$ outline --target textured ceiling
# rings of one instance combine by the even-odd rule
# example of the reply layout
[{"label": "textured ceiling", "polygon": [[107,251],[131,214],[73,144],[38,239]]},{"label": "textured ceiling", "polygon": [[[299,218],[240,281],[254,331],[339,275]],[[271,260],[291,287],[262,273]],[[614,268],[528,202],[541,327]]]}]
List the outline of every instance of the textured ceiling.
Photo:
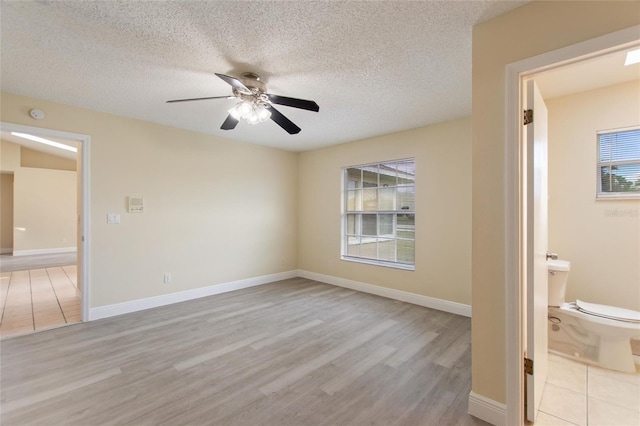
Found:
[{"label": "textured ceiling", "polygon": [[[295,151],[303,151],[462,117],[471,114],[471,42],[473,25],[499,15],[528,1],[337,1],[246,2],[242,1],[1,1],[1,69],[1,90],[230,138]],[[238,76],[245,71],[259,73],[271,94],[315,100],[321,107],[318,113],[283,106],[278,109],[303,129],[301,133],[291,136],[271,121],[251,126],[243,121],[231,132],[219,129],[235,101],[226,99],[166,105],[165,100],[231,94],[230,86],[215,76],[214,72]]]}]

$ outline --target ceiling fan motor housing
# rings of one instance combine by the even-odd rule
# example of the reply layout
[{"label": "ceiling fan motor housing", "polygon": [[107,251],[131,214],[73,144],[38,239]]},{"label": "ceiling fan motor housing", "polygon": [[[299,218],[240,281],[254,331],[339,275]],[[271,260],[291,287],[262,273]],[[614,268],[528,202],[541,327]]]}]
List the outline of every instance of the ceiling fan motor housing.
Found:
[{"label": "ceiling fan motor housing", "polygon": [[255,92],[260,93],[266,93],[266,85],[261,81],[260,76],[254,73],[250,72],[246,72],[241,74],[241,79],[245,86]]}]

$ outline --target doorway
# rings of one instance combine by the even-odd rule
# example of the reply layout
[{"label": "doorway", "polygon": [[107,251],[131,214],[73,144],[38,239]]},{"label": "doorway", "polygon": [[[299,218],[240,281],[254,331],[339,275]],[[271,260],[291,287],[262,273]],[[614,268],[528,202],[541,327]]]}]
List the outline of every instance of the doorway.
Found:
[{"label": "doorway", "polygon": [[522,121],[522,112],[521,103],[523,82],[545,72],[591,59],[623,49],[629,49],[640,46],[638,38],[639,27],[631,28],[511,64],[506,69],[507,88],[507,135],[506,139],[507,165],[507,182],[511,182],[505,190],[505,195],[508,207],[506,228],[507,242],[506,259],[508,281],[518,285],[507,286],[506,300],[507,304],[507,424],[522,424],[525,418],[524,365],[523,359],[526,347],[525,338],[529,324],[527,323],[526,288],[527,281],[522,274],[521,265],[527,260],[522,257],[522,246],[528,224],[526,220],[522,223],[521,193],[526,180],[521,171],[523,158],[521,137]]},{"label": "doorway", "polygon": [[[63,317],[63,321],[61,325],[65,325],[64,317],[68,316],[73,320],[89,321],[90,292],[89,271],[90,267],[89,210],[90,201],[89,170],[90,136],[42,128],[2,122],[0,126],[0,131],[10,133],[19,133],[49,140],[67,141],[67,145],[75,145],[77,149],[77,156],[75,162],[77,171],[73,175],[62,173],[58,173],[66,179],[72,179],[71,185],[75,184],[71,190],[75,196],[72,201],[76,206],[70,226],[76,231],[73,237],[76,241],[69,241],[68,237],[58,237],[67,247],[75,245],[77,251],[71,255],[77,258],[76,264],[73,268],[61,266],[66,263],[64,256],[69,256],[68,249],[64,248],[51,251],[59,253],[38,253],[36,249],[23,254],[36,256],[16,256],[15,261],[25,258],[50,266],[50,268],[39,267],[34,274],[27,273],[26,278],[23,270],[14,277],[19,281],[27,281],[27,288],[32,291],[34,286],[40,284],[48,293],[42,297],[43,303],[49,307],[57,305],[60,309],[59,315]],[[60,299],[56,300],[57,294],[67,296],[67,301],[73,296],[77,295],[76,287],[80,295],[79,309],[74,313],[69,310],[65,313]],[[3,267],[3,282],[2,289],[8,291],[9,287],[4,281],[11,272],[5,272]],[[2,298],[8,300],[6,291]],[[20,289],[21,285],[16,285],[15,290]],[[35,167],[32,171],[39,170]],[[55,263],[61,262],[60,266]]]}]

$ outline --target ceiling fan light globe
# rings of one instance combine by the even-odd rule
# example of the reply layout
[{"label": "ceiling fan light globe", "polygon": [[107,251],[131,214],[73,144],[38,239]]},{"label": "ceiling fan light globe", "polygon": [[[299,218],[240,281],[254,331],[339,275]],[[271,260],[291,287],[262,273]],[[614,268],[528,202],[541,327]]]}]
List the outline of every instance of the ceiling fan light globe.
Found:
[{"label": "ceiling fan light globe", "polygon": [[228,111],[231,116],[237,120],[240,120],[242,117],[242,115],[239,109],[239,107],[240,106],[236,105]]},{"label": "ceiling fan light globe", "polygon": [[256,124],[260,122],[260,121],[257,114],[251,114],[247,119],[248,123],[251,124]]},{"label": "ceiling fan light globe", "polygon": [[247,119],[250,117],[253,112],[253,108],[251,104],[247,102],[243,102],[239,104],[239,111],[242,117],[242,118]]},{"label": "ceiling fan light globe", "polygon": [[257,110],[257,115],[260,122],[266,121],[266,120],[270,118],[271,114],[271,113],[268,109],[263,106],[260,106]]}]

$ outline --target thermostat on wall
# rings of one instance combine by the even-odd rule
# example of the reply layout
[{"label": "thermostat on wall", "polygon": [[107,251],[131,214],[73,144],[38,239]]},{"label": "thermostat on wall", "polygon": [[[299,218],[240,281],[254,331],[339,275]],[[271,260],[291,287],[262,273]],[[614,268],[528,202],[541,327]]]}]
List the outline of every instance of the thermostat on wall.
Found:
[{"label": "thermostat on wall", "polygon": [[143,197],[133,196],[129,196],[128,199],[128,212],[133,213],[142,213],[143,211]]}]

